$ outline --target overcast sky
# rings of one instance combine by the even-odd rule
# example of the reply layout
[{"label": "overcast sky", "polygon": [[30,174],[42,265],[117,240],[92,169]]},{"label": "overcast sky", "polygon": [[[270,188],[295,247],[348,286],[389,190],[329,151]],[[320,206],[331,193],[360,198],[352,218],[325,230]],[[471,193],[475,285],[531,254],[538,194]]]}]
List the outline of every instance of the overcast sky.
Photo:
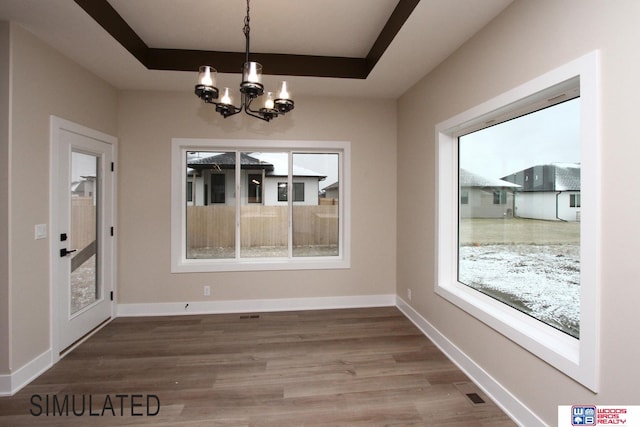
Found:
[{"label": "overcast sky", "polygon": [[580,125],[579,121],[580,97],[501,124],[475,132],[460,138],[460,167],[488,178],[500,178],[535,165],[564,162],[580,162]]}]

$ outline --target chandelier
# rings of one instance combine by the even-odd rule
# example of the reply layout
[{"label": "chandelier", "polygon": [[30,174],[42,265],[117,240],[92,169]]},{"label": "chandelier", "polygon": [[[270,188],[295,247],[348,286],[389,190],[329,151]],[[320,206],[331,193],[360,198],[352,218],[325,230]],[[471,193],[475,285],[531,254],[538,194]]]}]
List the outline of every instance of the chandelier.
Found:
[{"label": "chandelier", "polygon": [[277,97],[271,92],[266,92],[262,106],[256,110],[252,109],[253,101],[264,94],[264,87],[262,83],[262,65],[256,62],[249,61],[250,33],[249,0],[247,0],[247,6],[243,32],[245,36],[245,61],[242,71],[242,81],[240,85],[240,91],[241,99],[239,108],[234,105],[228,86],[223,89],[222,96],[218,102],[219,91],[216,85],[216,79],[217,73],[216,69],[208,65],[199,67],[198,81],[195,87],[195,94],[206,103],[215,105],[215,110],[225,118],[240,113],[243,109],[247,115],[267,121],[291,111],[294,107],[294,103],[290,96],[286,81],[281,82]]}]

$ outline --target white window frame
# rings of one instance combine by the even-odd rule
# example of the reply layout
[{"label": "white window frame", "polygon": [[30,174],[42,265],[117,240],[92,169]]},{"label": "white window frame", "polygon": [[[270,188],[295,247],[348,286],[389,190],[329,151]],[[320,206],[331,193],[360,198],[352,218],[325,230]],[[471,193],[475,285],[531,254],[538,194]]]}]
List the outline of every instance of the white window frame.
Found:
[{"label": "white window frame", "polygon": [[[350,215],[350,141],[295,141],[273,140],[239,140],[184,138],[172,138],[171,246],[171,273],[237,271],[288,270],[319,269],[350,269],[350,230],[351,226]],[[339,256],[293,257],[290,252],[288,257],[213,259],[186,259],[186,152],[207,151],[224,152],[229,151],[258,152],[279,151],[301,153],[338,153],[340,157],[339,162],[339,250]],[[239,171],[236,171],[235,193],[241,195]],[[236,232],[239,237],[239,221],[236,222]],[[289,170],[292,170],[292,155],[290,159]],[[238,204],[242,197],[237,197]],[[290,208],[293,201],[288,201]],[[291,246],[291,235],[288,244]]]},{"label": "white window frame", "polygon": [[[436,254],[435,289],[436,293],[454,304],[593,391],[597,392],[599,387],[599,300],[600,262],[600,159],[599,64],[599,53],[594,51],[441,123],[436,126],[437,176]],[[580,338],[576,339],[511,307],[457,281],[458,238],[458,136],[483,128],[494,122],[498,123],[553,104],[559,93],[570,91],[578,79],[581,102],[581,191],[580,258]]]}]

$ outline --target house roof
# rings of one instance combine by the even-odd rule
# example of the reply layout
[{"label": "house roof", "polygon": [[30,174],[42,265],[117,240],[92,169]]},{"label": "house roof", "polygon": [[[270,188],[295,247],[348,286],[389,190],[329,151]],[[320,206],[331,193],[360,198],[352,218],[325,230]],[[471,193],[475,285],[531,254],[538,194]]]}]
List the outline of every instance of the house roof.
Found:
[{"label": "house roof", "polygon": [[[187,167],[198,170],[209,169],[231,169],[235,168],[236,159],[235,152],[228,152],[207,157],[188,160]],[[240,153],[241,169],[264,169],[268,172],[274,170],[274,165],[251,156],[245,153]]]},{"label": "house roof", "polygon": [[324,188],[325,191],[328,190],[338,189],[339,187],[339,182],[337,181],[325,187]]},{"label": "house roof", "polygon": [[488,187],[511,188],[516,188],[521,187],[514,183],[506,181],[501,179],[485,177],[467,170],[460,168],[459,173],[459,183],[460,187]]},{"label": "house roof", "polygon": [[515,183],[520,184],[520,191],[526,191],[540,192],[547,191],[580,191],[580,185],[581,167],[580,163],[552,163],[536,165],[501,178],[504,180]]},{"label": "house roof", "polygon": [[[288,176],[288,163],[282,160],[277,156],[267,157],[269,161],[264,160],[251,156],[246,153],[240,153],[241,157],[241,169],[264,169],[267,176]],[[187,161],[187,168],[196,170],[213,169],[226,170],[235,168],[235,152],[226,152],[202,158],[194,158]],[[300,177],[315,177],[322,181],[327,176],[317,172],[294,164],[293,167],[293,176]]]},{"label": "house roof", "polygon": [[558,191],[580,191],[581,168],[579,163],[574,163],[572,164],[555,164],[556,176],[556,184],[555,189]]}]

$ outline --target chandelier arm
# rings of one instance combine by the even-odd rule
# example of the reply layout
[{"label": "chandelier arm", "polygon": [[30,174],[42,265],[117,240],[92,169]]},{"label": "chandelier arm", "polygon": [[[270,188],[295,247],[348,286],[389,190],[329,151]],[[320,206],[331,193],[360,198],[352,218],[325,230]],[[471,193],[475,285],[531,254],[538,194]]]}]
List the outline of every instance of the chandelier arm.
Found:
[{"label": "chandelier arm", "polygon": [[251,109],[251,104],[254,98],[250,98],[247,103],[246,102],[244,106],[245,108],[245,113],[253,117],[255,117],[268,122],[273,118],[277,117],[278,115],[276,111],[270,111],[270,115],[264,115],[263,111]]},{"label": "chandelier arm", "polygon": [[237,107],[234,105],[230,104],[226,104],[214,101],[210,103],[215,105],[215,111],[219,113],[225,118],[240,113],[242,110],[242,105],[241,107]]},{"label": "chandelier arm", "polygon": [[242,108],[234,107],[236,106],[231,106],[233,110],[232,112],[222,113],[221,113],[225,119],[226,118],[235,115],[241,112],[242,110]]},{"label": "chandelier arm", "polygon": [[260,119],[264,121],[268,122],[272,119],[264,117],[258,114],[254,114],[252,111],[254,110],[251,110],[245,109],[245,113],[250,116]]}]

